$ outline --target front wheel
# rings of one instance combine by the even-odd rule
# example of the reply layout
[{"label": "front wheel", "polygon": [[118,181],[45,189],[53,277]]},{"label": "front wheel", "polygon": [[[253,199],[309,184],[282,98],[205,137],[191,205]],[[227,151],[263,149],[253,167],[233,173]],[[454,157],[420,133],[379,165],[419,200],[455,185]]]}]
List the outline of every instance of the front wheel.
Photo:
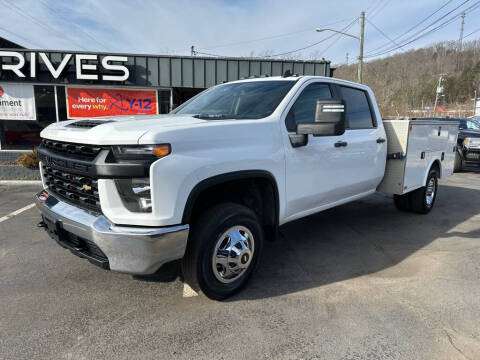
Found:
[{"label": "front wheel", "polygon": [[182,266],[185,281],[195,290],[200,290],[211,299],[219,300],[227,298],[237,292],[246,284],[258,261],[263,247],[263,231],[257,216],[253,211],[244,206],[231,203],[216,205],[208,210],[196,220],[193,225]]},{"label": "front wheel", "polygon": [[431,169],[427,178],[426,185],[412,192],[410,199],[411,203],[411,207],[414,212],[422,214],[426,214],[430,212],[434,205],[437,196],[438,184],[438,174],[436,169]]}]

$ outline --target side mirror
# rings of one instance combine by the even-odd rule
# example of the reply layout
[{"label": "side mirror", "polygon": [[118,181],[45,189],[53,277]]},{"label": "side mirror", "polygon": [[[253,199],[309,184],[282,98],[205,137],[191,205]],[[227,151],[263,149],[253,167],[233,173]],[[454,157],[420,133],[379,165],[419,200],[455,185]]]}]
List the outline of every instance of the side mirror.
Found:
[{"label": "side mirror", "polygon": [[346,108],[344,100],[317,100],[315,115],[315,121],[312,123],[301,123],[297,124],[297,129],[296,133],[299,135],[306,135],[311,134],[314,136],[335,136],[342,135],[345,131],[345,118]]}]

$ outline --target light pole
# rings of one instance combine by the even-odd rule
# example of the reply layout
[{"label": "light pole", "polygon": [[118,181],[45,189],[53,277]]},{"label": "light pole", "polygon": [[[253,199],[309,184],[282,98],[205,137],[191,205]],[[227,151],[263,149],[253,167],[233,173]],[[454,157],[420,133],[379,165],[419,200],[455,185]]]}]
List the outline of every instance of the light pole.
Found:
[{"label": "light pole", "polygon": [[358,36],[347,33],[333,29],[327,28],[317,28],[316,31],[318,32],[329,31],[337,33],[357,39],[360,43],[358,60],[359,60],[358,65],[358,75],[357,73],[359,83],[362,83],[363,77],[363,59],[364,37],[364,32],[365,16],[365,12],[362,12],[360,18],[360,36]]}]

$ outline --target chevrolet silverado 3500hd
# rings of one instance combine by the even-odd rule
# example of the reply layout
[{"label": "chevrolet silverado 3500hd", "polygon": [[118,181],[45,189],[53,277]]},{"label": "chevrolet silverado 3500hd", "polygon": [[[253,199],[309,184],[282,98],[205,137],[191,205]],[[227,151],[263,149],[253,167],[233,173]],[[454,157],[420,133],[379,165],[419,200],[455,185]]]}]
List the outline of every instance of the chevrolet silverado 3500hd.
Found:
[{"label": "chevrolet silverado 3500hd", "polygon": [[181,258],[185,281],[211,298],[222,299],[236,292],[246,283],[259,259],[264,240],[276,238],[278,226],[293,220],[370,195],[378,190],[393,193],[396,206],[401,210],[426,214],[432,209],[438,192],[437,179],[452,174],[458,128],[458,123],[409,119],[397,120],[382,120],[372,91],[367,86],[331,78],[303,76],[247,79],[219,85],[204,91],[167,115],[126,117],[63,121],[49,126],[41,132],[42,143],[39,149],[41,175],[44,189],[34,197],[43,219],[39,224],[62,246],[104,268],[131,274],[151,274],[167,262]]}]

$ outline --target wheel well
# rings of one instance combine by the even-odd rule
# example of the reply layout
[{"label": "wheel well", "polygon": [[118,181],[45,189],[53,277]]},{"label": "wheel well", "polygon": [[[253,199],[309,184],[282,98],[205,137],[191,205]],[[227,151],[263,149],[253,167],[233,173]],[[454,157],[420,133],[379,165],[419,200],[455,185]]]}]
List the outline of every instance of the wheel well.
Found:
[{"label": "wheel well", "polygon": [[262,174],[253,174],[249,173],[241,174],[227,174],[204,180],[193,189],[187,201],[184,212],[182,222],[191,224],[198,215],[204,210],[220,203],[227,202],[231,202],[247,206],[257,214],[264,227],[274,231],[278,225],[278,192],[276,183],[271,175]]},{"label": "wheel well", "polygon": [[439,160],[437,160],[439,159],[435,160],[432,164],[430,169],[433,170],[431,169],[436,169],[438,173],[438,176],[440,179],[441,175],[441,164]]}]

